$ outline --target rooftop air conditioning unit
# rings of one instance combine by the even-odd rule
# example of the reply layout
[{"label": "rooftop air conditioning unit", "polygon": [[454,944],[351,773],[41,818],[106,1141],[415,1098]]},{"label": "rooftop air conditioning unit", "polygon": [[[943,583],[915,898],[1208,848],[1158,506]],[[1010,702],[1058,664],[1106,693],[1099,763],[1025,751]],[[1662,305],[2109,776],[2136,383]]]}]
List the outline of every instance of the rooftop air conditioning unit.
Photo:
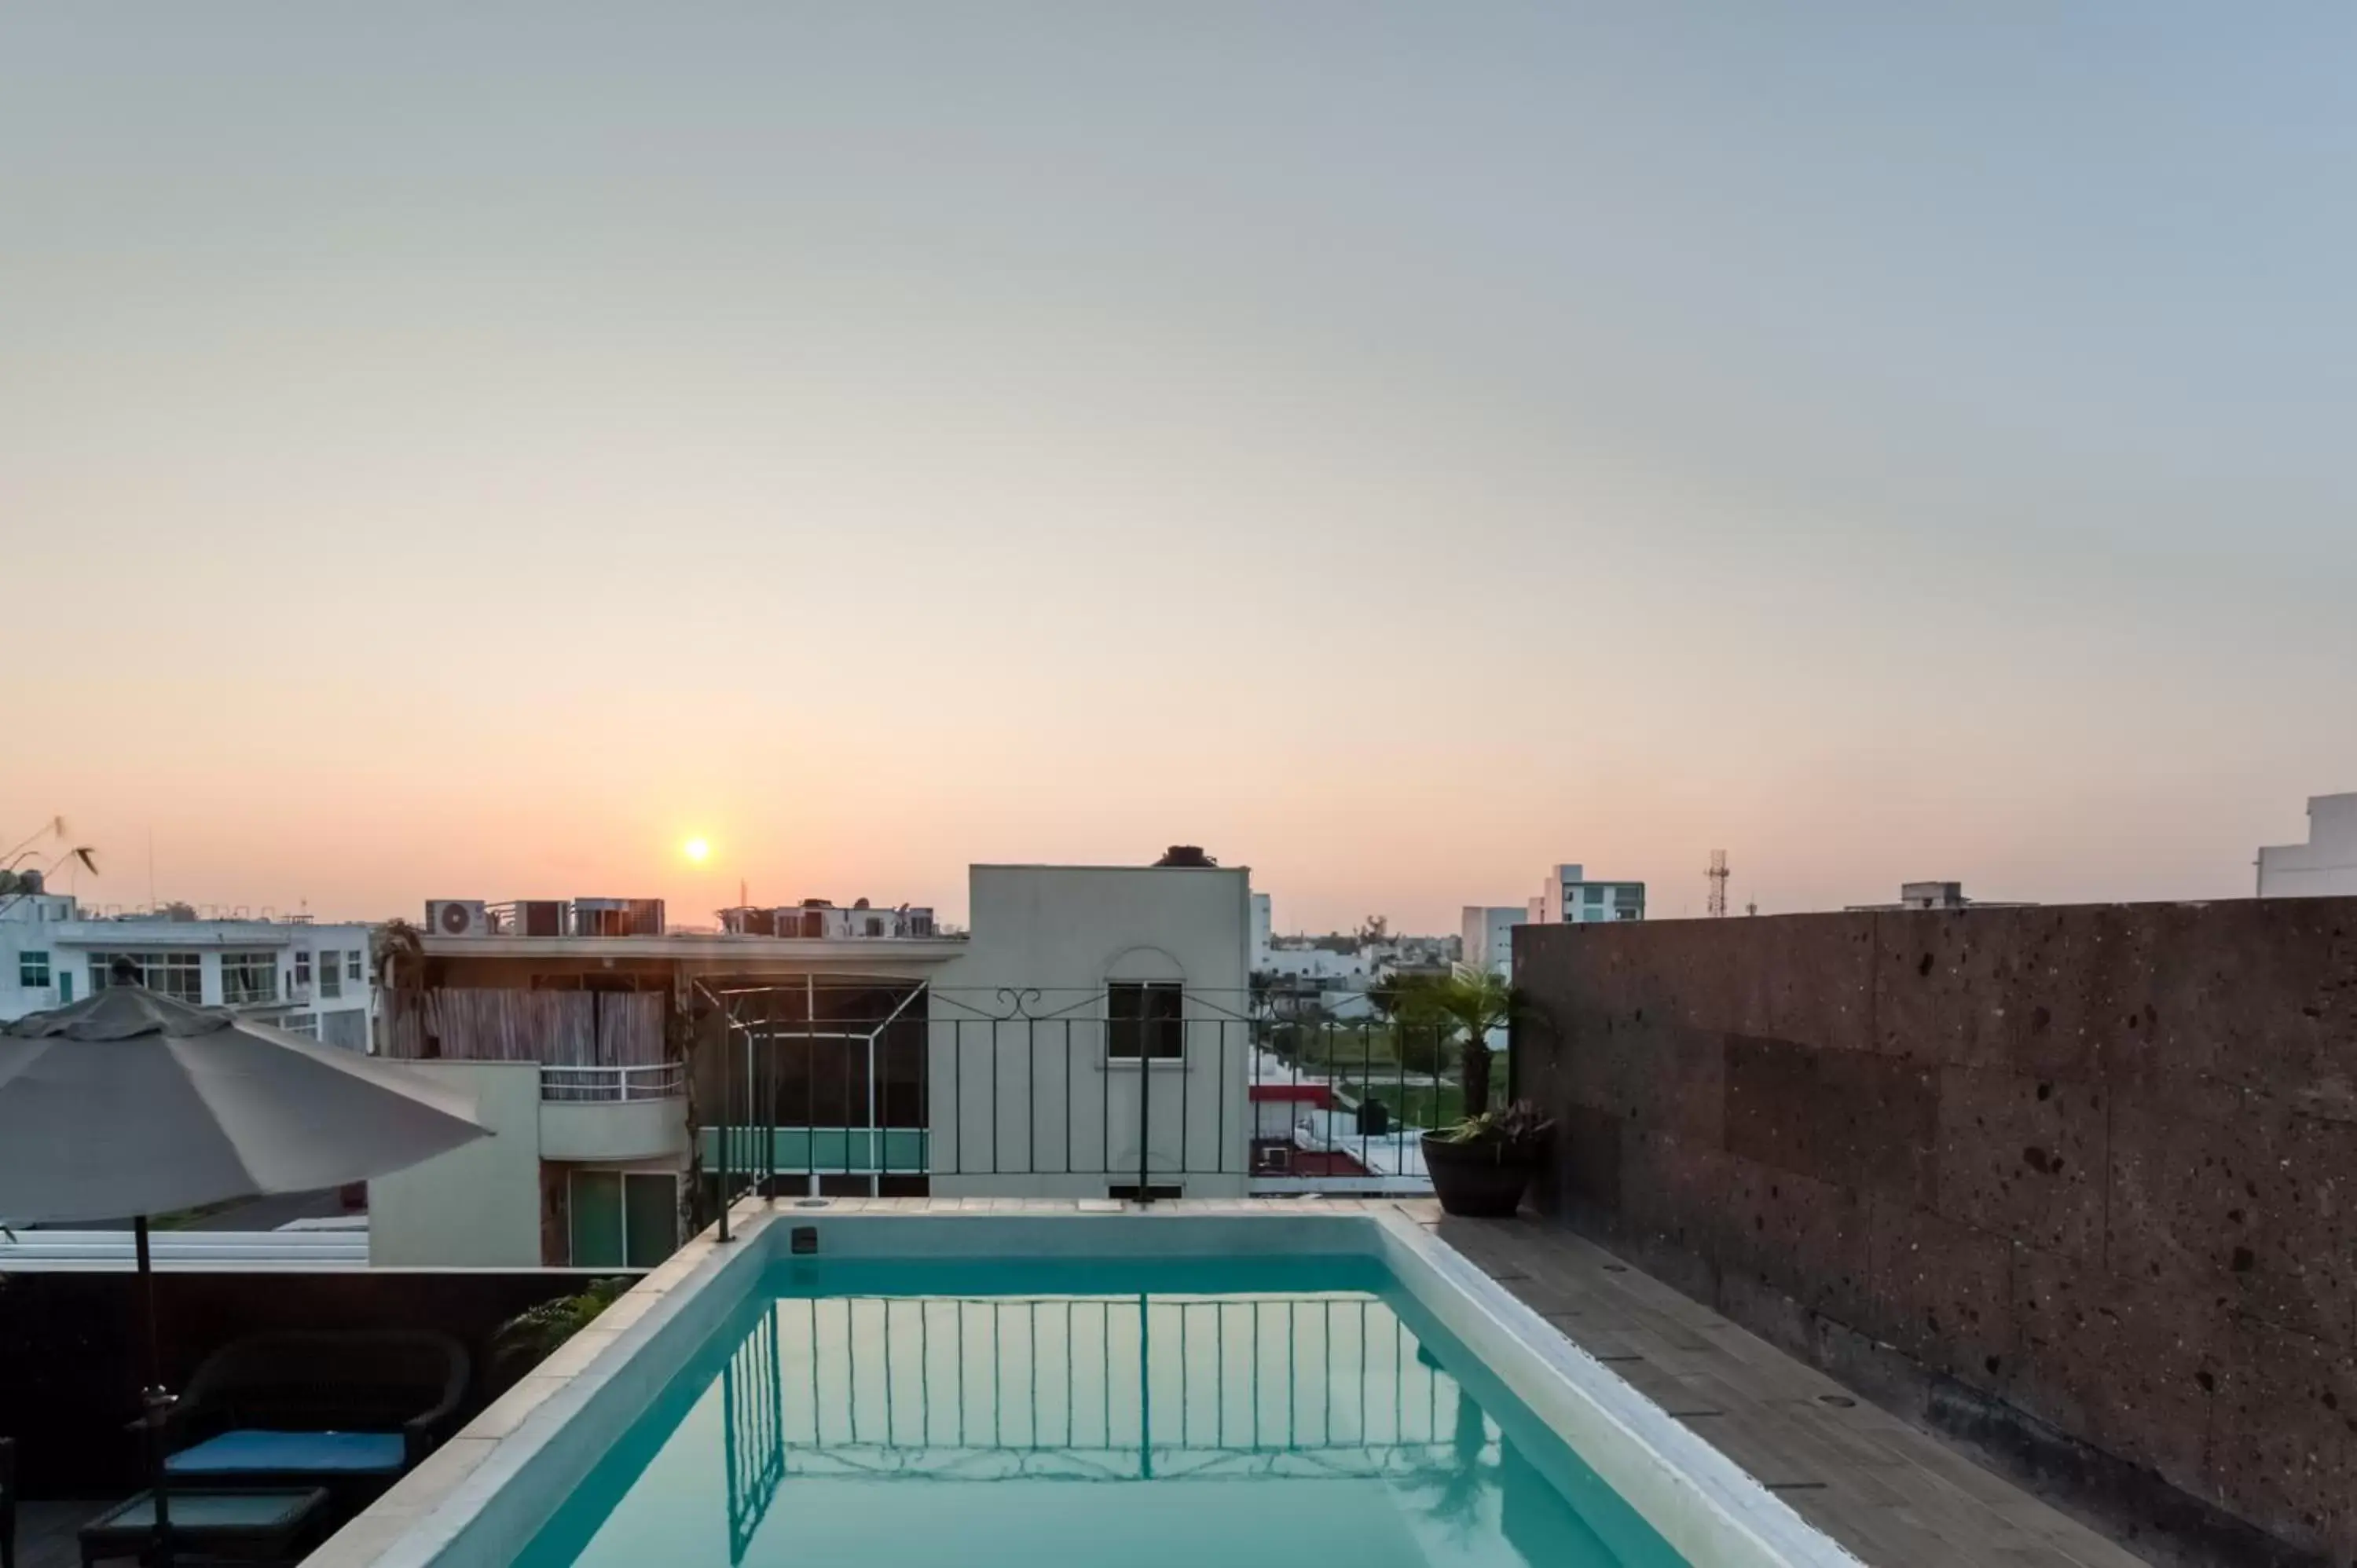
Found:
[{"label": "rooftop air conditioning unit", "polygon": [[470,937],[490,935],[490,925],[484,900],[437,899],[427,901],[425,908],[427,933],[438,937]]},{"label": "rooftop air conditioning unit", "polygon": [[628,901],[617,898],[577,897],[571,901],[574,916],[575,935],[584,937],[620,937],[631,934]]}]

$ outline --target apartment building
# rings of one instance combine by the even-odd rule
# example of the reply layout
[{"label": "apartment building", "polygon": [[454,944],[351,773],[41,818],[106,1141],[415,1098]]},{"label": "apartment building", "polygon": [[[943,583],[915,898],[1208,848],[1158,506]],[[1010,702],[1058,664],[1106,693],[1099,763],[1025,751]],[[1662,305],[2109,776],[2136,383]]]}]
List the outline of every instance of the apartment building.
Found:
[{"label": "apartment building", "polygon": [[1642,919],[1645,914],[1646,885],[1641,882],[1590,878],[1581,865],[1568,864],[1553,866],[1546,879],[1535,912],[1535,923],[1555,924]]},{"label": "apartment building", "polygon": [[185,903],[128,911],[85,908],[73,895],[50,892],[35,878],[33,887],[0,897],[0,1021],[65,1005],[106,987],[119,961],[132,963],[148,988],[192,1004],[230,1007],[281,1027],[358,1052],[369,1050],[375,1008],[371,926],[283,918],[212,916]]},{"label": "apartment building", "polygon": [[1241,1195],[1248,1187],[1250,875],[1243,868],[975,865],[969,869],[969,930],[947,936],[921,908],[807,901],[770,911],[723,910],[718,931],[668,930],[661,907],[646,900],[435,901],[412,954],[395,957],[382,1033],[385,1051],[476,1096],[479,1115],[499,1135],[371,1185],[371,1261],[380,1264],[637,1266],[659,1260],[722,1190],[1106,1197],[1145,1188],[1196,1196]]}]

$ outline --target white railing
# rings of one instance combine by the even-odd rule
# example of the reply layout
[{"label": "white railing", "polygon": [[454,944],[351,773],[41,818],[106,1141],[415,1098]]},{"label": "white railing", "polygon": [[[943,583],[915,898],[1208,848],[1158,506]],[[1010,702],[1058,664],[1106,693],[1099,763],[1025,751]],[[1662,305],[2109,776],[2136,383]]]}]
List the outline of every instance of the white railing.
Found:
[{"label": "white railing", "polygon": [[685,1091],[685,1066],[678,1061],[636,1066],[571,1066],[544,1065],[541,1069],[542,1099],[547,1101],[608,1103],[682,1098]]}]

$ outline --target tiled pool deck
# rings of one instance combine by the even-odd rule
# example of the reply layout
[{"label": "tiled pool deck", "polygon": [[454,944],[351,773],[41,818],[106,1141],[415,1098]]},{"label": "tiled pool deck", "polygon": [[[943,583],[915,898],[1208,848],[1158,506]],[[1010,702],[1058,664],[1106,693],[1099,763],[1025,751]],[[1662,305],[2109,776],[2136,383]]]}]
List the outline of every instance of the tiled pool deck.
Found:
[{"label": "tiled pool deck", "polygon": [[1870,1564],[1920,1568],[1998,1563],[2023,1568],[2143,1568],[2144,1560],[1733,1324],[1730,1320],[1562,1229],[1534,1221],[1446,1219],[1428,1199],[1399,1206],[1584,1348],[1770,1487],[1813,1525]]},{"label": "tiled pool deck", "polygon": [[[1738,1327],[1730,1321],[1564,1230],[1533,1220],[1489,1221],[1446,1219],[1430,1200],[1333,1199],[1168,1200],[1152,1206],[1154,1215],[1293,1215],[1394,1208],[1446,1242],[1646,1396],[1764,1483],[1811,1524],[1877,1568],[1946,1568],[1957,1564],[2006,1564],[2012,1568],[2138,1568],[2143,1560]],[[707,1232],[648,1276],[645,1283],[520,1383],[307,1561],[318,1568],[361,1568],[463,1484],[499,1442],[720,1246]],[[1114,1214],[1134,1206],[1109,1201],[1001,1198],[840,1199],[827,1203],[827,1214]],[[748,1199],[733,1211],[748,1221],[772,1211]]]}]

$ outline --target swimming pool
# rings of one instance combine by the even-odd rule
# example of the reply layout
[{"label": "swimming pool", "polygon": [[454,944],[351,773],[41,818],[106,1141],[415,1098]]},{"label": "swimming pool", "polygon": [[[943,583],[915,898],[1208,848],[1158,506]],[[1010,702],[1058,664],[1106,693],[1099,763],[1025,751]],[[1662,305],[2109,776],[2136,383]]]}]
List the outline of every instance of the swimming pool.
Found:
[{"label": "swimming pool", "polygon": [[1183,1568],[1336,1561],[1361,1568],[1532,1563],[1552,1568],[1850,1561],[1766,1492],[1413,1224],[1373,1205],[1364,1213],[1235,1216],[832,1215],[784,1209],[753,1219],[741,1240],[678,1261],[542,1370],[524,1414],[494,1410],[457,1442],[479,1444],[468,1473],[428,1507],[395,1490],[358,1542],[338,1536],[323,1561],[457,1568],[721,1568],[854,1562],[883,1568],[1101,1563]]}]

